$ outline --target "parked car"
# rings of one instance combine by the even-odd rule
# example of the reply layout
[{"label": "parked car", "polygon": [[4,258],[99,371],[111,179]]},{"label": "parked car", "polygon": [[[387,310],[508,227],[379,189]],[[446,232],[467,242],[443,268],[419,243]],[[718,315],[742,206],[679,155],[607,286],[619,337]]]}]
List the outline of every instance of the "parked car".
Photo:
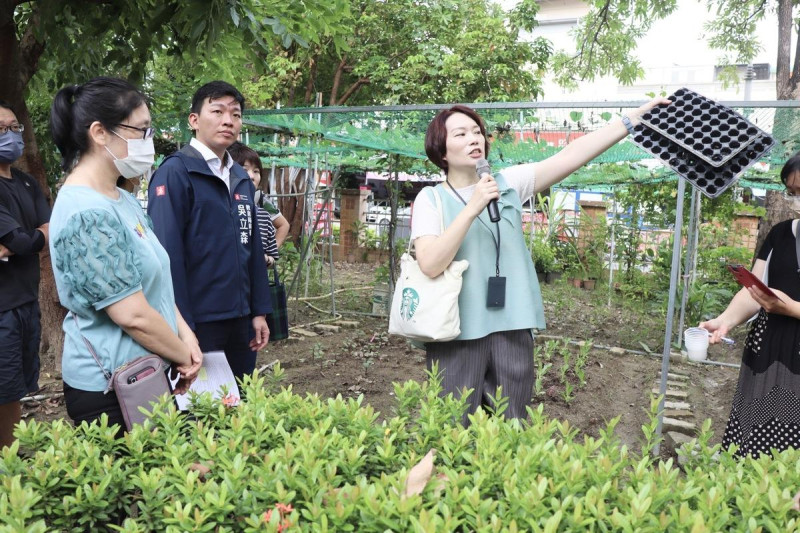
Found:
[{"label": "parked car", "polygon": [[[381,236],[388,232],[391,219],[391,208],[386,205],[374,204],[369,206],[366,216],[366,221],[370,226],[374,228],[378,235]],[[407,237],[410,226],[411,208],[408,206],[398,207],[397,214],[397,223],[398,237]]]}]

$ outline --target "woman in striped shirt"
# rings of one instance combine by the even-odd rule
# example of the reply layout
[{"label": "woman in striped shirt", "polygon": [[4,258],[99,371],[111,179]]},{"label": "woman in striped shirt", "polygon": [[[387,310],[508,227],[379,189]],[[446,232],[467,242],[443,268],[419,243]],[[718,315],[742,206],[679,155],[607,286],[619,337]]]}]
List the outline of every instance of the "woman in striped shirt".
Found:
[{"label": "woman in striped shirt", "polygon": [[[256,210],[257,221],[260,231],[265,258],[267,265],[271,267],[279,257],[276,228],[273,222],[271,214],[265,209],[257,205]],[[261,175],[263,168],[258,153],[240,142],[235,142],[228,150],[229,155],[246,170],[258,192],[261,179]]]}]

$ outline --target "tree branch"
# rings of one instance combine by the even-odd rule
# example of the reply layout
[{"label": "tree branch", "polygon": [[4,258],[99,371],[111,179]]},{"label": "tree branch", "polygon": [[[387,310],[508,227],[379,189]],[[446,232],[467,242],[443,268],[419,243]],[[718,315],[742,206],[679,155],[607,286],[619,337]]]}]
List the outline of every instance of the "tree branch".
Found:
[{"label": "tree branch", "polygon": [[[588,60],[587,69],[589,69],[591,65],[592,61],[594,47],[597,42],[598,37],[603,26],[607,25],[608,21],[608,15],[610,4],[610,0],[607,0],[604,5],[601,11],[602,18],[597,26],[595,33],[590,43],[590,48],[588,56]],[[582,49],[583,51],[583,44]]]},{"label": "tree branch", "polygon": [[370,84],[371,80],[367,77],[363,77],[358,80],[352,85],[346,91],[339,100],[336,105],[342,105],[363,85]]},{"label": "tree branch", "polygon": [[336,105],[337,98],[339,86],[341,81],[341,77],[344,70],[347,65],[347,56],[343,55],[335,72],[329,103],[329,105]]}]

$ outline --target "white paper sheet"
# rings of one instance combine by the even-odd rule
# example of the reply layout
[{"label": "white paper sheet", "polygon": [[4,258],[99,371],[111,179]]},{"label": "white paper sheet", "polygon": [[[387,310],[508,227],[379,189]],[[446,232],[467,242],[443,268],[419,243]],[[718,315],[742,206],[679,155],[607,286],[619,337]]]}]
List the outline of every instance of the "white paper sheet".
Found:
[{"label": "white paper sheet", "polygon": [[[191,386],[190,390],[199,393],[210,392],[216,400],[222,397],[222,386],[227,386],[227,390],[230,397],[235,399],[237,404],[240,397],[240,393],[234,376],[223,351],[215,351],[213,352],[207,352],[203,354],[203,364],[199,372],[198,377]],[[180,410],[188,410],[190,397],[189,393],[182,395],[176,395],[175,399]]]}]

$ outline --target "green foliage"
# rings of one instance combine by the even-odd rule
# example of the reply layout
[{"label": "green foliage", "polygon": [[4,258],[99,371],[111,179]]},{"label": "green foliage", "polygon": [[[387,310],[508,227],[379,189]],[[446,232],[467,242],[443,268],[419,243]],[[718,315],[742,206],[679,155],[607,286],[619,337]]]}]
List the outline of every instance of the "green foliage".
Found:
[{"label": "green foliage", "polygon": [[605,217],[592,218],[582,211],[580,218],[579,237],[584,243],[582,251],[582,261],[585,267],[585,275],[590,279],[598,279],[602,277],[604,268],[603,266],[608,246],[608,228]]},{"label": "green foliage", "polygon": [[536,271],[539,273],[545,274],[556,270],[556,258],[554,250],[548,241],[536,235],[531,242],[531,254]]},{"label": "green foliage", "polygon": [[[700,282],[693,283],[690,287],[686,308],[686,322],[689,324],[696,324],[701,321],[711,319],[719,315],[726,307],[738,290],[738,287],[734,287],[731,283],[709,282]],[[683,292],[682,287],[678,294],[682,295]]]},{"label": "green foliage", "polygon": [[723,68],[720,78],[725,86],[738,84],[739,80],[735,65],[740,64],[749,64],[763,48],[756,30],[758,24],[768,13],[773,11],[777,2],[760,0],[706,0],[707,8],[716,10],[717,17],[704,25],[709,35],[708,43],[711,48],[715,48],[725,52],[720,64],[728,68]]},{"label": "green foliage", "polygon": [[618,2],[610,0],[593,0],[588,2],[590,9],[573,32],[577,50],[573,55],[560,51],[553,55],[552,66],[557,82],[566,87],[576,87],[579,80],[589,80],[608,75],[614,75],[621,84],[630,85],[644,73],[641,63],[635,55],[636,41],[647,33],[654,22],[672,13],[677,7],[677,0],[669,0],[654,2],[643,0],[636,0],[628,2]]},{"label": "green foliage", "polygon": [[[730,245],[738,236],[729,222],[724,224],[716,220],[700,225],[700,232],[694,282],[690,285],[686,310],[688,323],[694,323],[715,317],[725,309],[731,299],[740,288],[727,269],[727,264],[741,264],[750,265],[753,260],[753,254],[749,249]],[[666,290],[669,285],[669,275],[671,268],[673,239],[669,238],[659,244],[653,266],[653,284],[657,286],[657,300],[666,304]],[[680,265],[683,270],[686,250],[684,245]],[[679,286],[678,298],[682,299],[683,284]]]},{"label": "green foliage", "polygon": [[646,304],[652,304],[657,295],[659,298],[659,302],[664,290],[661,276],[643,273],[637,270],[632,270],[630,275],[626,275],[624,279],[620,283],[619,289],[624,299],[630,302],[636,302]]},{"label": "green foliage", "polygon": [[[501,101],[529,99],[541,93],[541,75],[550,54],[549,42],[541,38],[530,42],[519,38],[521,31],[528,31],[536,25],[535,17],[538,7],[535,1],[526,0],[507,13],[496,3],[485,0],[443,0],[435,2],[419,2],[412,0],[397,0],[390,2],[350,1],[350,12],[340,19],[349,31],[335,34],[306,49],[290,49],[288,61],[280,60],[285,69],[277,74],[283,78],[280,91],[272,97],[292,105],[313,104],[314,92],[322,92],[324,104],[409,104],[451,101]],[[336,38],[342,40],[337,50]],[[532,65],[531,70],[518,65]],[[484,39],[490,33],[493,39]]]},{"label": "green foliage", "polygon": [[[152,99],[155,113],[178,113],[181,117],[174,122],[184,128],[191,94],[201,83],[215,79],[225,79],[241,86],[251,77],[254,69],[269,72],[267,58],[286,56],[285,49],[308,46],[332,34],[343,35],[349,31],[343,19],[350,15],[348,0],[288,2],[272,0],[209,0],[200,4],[190,0],[90,2],[68,0],[57,2],[13,2],[4,4],[2,16],[12,18],[21,47],[10,47],[19,57],[17,63],[9,56],[2,66],[15,65],[14,81],[3,85],[10,91],[19,91],[3,97],[26,102],[49,180],[54,184],[60,173],[55,149],[46,133],[52,95],[64,85],[84,82],[95,76],[106,75],[127,78],[143,87]],[[337,50],[344,44],[340,38],[333,41],[333,49]]]},{"label": "green foliage", "polygon": [[[530,422],[509,421],[477,412],[468,430],[456,423],[465,404],[440,395],[438,380],[396,384],[397,413],[383,421],[359,400],[323,399],[265,387],[264,376],[245,383],[246,401],[232,409],[206,396],[193,400],[203,415],[194,423],[170,409],[157,409],[150,428],[138,427],[118,442],[112,438],[117,428],[100,425],[73,427],[64,422],[22,422],[17,432],[19,443],[1,452],[0,525],[10,531],[73,530],[114,531],[275,531],[285,528],[302,531],[659,531],[796,530],[799,521],[790,501],[800,483],[799,450],[787,451],[771,458],[737,460],[709,443],[712,434],[707,423],[698,440],[683,451],[690,462],[682,473],[672,462],[634,454],[615,437],[616,418],[595,437],[581,436],[569,424],[544,418],[542,407],[530,410]],[[419,494],[406,496],[404,488],[408,472],[433,447],[437,474]],[[653,445],[652,433],[642,442],[645,452]],[[651,407],[648,429],[656,415]]]}]

